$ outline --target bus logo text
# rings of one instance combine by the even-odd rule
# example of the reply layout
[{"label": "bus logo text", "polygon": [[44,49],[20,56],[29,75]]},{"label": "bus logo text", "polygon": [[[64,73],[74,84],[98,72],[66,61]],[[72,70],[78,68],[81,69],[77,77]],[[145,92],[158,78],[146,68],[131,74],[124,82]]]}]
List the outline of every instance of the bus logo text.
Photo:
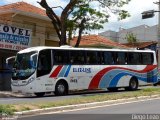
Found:
[{"label": "bus logo text", "polygon": [[73,72],[80,72],[91,73],[91,68],[73,68]]}]

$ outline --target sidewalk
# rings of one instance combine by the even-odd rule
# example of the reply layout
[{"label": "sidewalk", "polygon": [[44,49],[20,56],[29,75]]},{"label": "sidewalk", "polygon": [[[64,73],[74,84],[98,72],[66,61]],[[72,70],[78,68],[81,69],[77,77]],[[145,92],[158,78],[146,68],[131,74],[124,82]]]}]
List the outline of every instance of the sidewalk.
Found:
[{"label": "sidewalk", "polygon": [[0,91],[0,98],[4,98],[15,97],[23,97],[24,95],[18,93],[14,93],[10,91]]}]

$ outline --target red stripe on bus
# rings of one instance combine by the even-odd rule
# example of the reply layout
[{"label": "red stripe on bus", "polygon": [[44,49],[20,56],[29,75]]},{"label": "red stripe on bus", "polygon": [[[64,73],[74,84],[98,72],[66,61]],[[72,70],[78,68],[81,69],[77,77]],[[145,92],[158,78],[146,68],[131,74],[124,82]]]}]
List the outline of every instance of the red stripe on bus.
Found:
[{"label": "red stripe on bus", "polygon": [[51,77],[57,77],[63,66],[58,66],[53,72],[50,76]]},{"label": "red stripe on bus", "polygon": [[95,75],[91,81],[89,87],[89,89],[93,89],[98,88],[99,84],[101,79],[104,75],[105,74],[111,70],[116,69],[129,70],[129,71],[143,73],[148,72],[156,68],[158,66],[156,65],[147,65],[146,68],[142,69],[144,70],[141,70],[137,71],[139,70],[134,70],[126,68],[118,67],[108,67],[102,70]]}]

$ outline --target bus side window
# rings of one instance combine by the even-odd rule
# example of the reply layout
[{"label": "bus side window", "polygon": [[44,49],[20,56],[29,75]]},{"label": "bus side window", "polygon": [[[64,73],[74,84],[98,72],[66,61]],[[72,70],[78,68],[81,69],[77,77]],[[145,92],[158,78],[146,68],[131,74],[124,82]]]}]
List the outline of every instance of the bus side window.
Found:
[{"label": "bus side window", "polygon": [[62,65],[69,64],[69,51],[65,50],[54,50],[53,53],[53,60],[55,65]]},{"label": "bus side window", "polygon": [[142,53],[142,64],[145,65],[152,65],[153,63],[153,54],[151,53]]},{"label": "bus side window", "polygon": [[102,61],[101,52],[97,52],[97,63],[100,64],[101,64]]},{"label": "bus side window", "polygon": [[44,51],[40,51],[39,55],[38,64],[37,77],[38,77],[49,74],[52,68],[51,57],[51,50],[42,50]]},{"label": "bus side window", "polygon": [[77,65],[78,64],[85,64],[85,55],[84,51],[70,51],[70,63],[73,64]]},{"label": "bus side window", "polygon": [[117,64],[122,65],[127,64],[126,59],[126,54],[123,52],[118,52],[117,55]]},{"label": "bus side window", "polygon": [[105,58],[104,53],[105,52],[101,52],[101,64],[104,65],[105,63],[104,56]]},{"label": "bus side window", "polygon": [[114,58],[114,53],[113,53],[109,51],[105,51],[107,52],[103,52],[105,53],[101,56],[105,56],[103,57],[104,59],[104,64],[109,65],[114,65],[116,60],[115,56]]},{"label": "bus side window", "polygon": [[95,51],[86,51],[86,60],[87,64],[91,64],[92,65],[97,64],[97,58],[98,60],[97,56],[97,52]]},{"label": "bus side window", "polygon": [[139,53],[129,52],[128,55],[128,64],[131,65],[141,65],[141,53]]},{"label": "bus side window", "polygon": [[118,55],[118,53],[116,52],[112,52],[112,58],[111,56],[112,62],[113,65],[118,64],[119,64]]}]

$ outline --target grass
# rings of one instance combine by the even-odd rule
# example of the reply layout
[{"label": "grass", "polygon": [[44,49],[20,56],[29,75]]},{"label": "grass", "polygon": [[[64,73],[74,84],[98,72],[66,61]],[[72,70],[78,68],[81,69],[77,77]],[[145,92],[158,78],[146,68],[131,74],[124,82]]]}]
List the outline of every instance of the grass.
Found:
[{"label": "grass", "polygon": [[145,88],[145,89],[129,92],[122,93],[108,94],[109,93],[103,94],[98,94],[100,95],[94,94],[96,95],[90,96],[80,97],[74,98],[63,100],[50,102],[36,103],[17,104],[9,105],[0,105],[0,113],[2,113],[13,114],[14,112],[30,110],[37,109],[53,107],[64,106],[69,105],[80,104],[87,103],[98,102],[111,100],[122,99],[134,97],[144,96],[159,95],[160,95],[160,88]]},{"label": "grass", "polygon": [[14,106],[10,105],[0,105],[0,115],[4,115],[2,114],[9,115],[13,115],[16,110],[15,108],[14,110]]}]

